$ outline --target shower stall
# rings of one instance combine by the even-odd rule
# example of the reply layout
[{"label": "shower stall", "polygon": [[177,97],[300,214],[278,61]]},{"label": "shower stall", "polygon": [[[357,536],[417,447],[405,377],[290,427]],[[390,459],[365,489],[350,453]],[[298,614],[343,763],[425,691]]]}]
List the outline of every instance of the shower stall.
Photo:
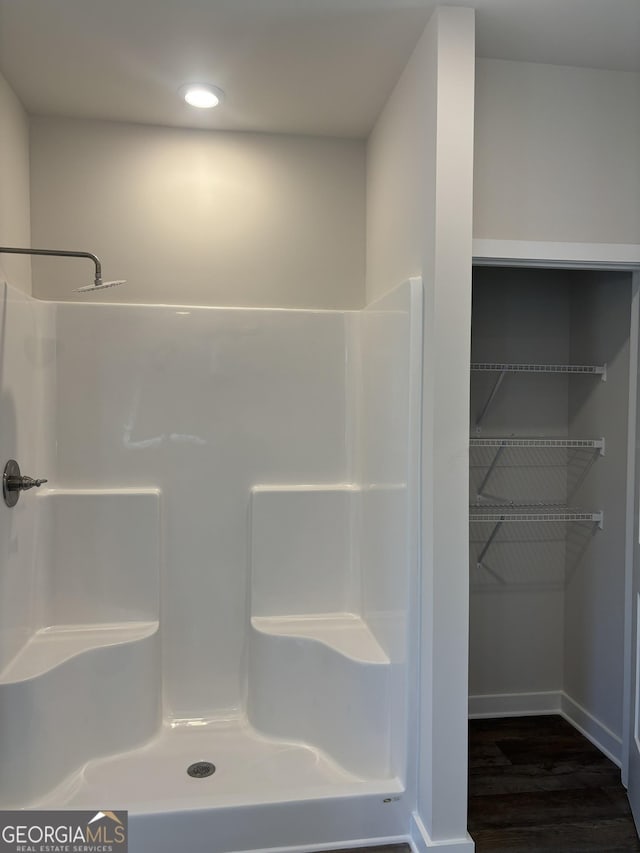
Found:
[{"label": "shower stall", "polygon": [[422,375],[422,286],[413,278],[360,312],[39,302],[3,283],[1,295],[2,463],[11,458],[47,483],[0,512],[0,679],[0,808],[128,809],[132,851],[216,853],[274,848],[306,849],[406,837],[414,796],[418,651],[420,416]]}]

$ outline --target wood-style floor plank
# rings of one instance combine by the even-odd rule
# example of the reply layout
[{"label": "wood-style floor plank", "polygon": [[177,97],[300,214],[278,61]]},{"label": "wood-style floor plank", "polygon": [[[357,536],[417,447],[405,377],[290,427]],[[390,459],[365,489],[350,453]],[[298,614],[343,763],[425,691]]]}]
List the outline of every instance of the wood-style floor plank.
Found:
[{"label": "wood-style floor plank", "polygon": [[640,850],[640,845],[618,768],[559,715],[471,721],[469,749],[469,831],[476,843],[476,853],[629,853]]}]

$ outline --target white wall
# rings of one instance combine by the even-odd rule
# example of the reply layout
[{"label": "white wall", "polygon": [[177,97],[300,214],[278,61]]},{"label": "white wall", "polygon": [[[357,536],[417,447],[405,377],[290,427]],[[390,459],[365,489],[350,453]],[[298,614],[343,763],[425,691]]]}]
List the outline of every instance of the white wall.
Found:
[{"label": "white wall", "polygon": [[475,38],[473,9],[439,8],[434,12],[406,68],[374,128],[367,149],[367,295],[370,300],[407,277],[422,272],[424,285],[423,420],[422,445],[422,637],[418,769],[417,821],[414,834],[419,844],[455,839],[466,846],[466,771],[468,620],[468,535],[466,507],[468,492],[469,337],[471,300],[472,177]]},{"label": "white wall", "polygon": [[[0,74],[0,246],[30,247],[29,147],[29,130],[27,117],[21,104],[4,78]],[[31,267],[30,258],[3,254],[0,257],[0,278],[4,275],[11,284],[27,293],[31,293]]]},{"label": "white wall", "polygon": [[423,35],[375,125],[367,144],[367,162],[366,273],[367,303],[371,301],[406,279],[421,274],[425,255],[429,255],[434,238],[435,140],[437,44],[434,21]]},{"label": "white wall", "polygon": [[480,238],[640,244],[640,74],[632,73],[485,59],[477,62],[476,96],[474,198],[474,237]]},{"label": "white wall", "polygon": [[[128,287],[103,292],[100,300],[143,303],[338,308],[361,307],[364,302],[364,144],[360,141],[174,129],[95,121],[36,118],[32,120],[32,217],[34,242],[58,248],[89,250],[102,259],[105,279],[128,279]],[[90,262],[40,259],[34,262],[34,292],[39,298],[72,299],[72,288],[92,281]]]}]

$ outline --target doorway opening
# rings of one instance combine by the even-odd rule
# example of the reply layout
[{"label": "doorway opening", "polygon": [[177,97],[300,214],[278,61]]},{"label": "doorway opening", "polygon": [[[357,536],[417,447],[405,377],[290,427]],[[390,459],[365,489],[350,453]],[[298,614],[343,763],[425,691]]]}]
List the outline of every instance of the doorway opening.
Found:
[{"label": "doorway opening", "polygon": [[[550,264],[532,267],[506,262],[475,265],[473,279],[470,451],[470,660],[471,774],[470,831],[474,835],[474,777],[482,776],[483,813],[490,824],[501,810],[510,832],[529,821],[532,839],[554,824],[546,810],[544,791],[552,791],[548,802],[559,822],[559,800],[588,802],[585,784],[620,774],[627,783],[631,629],[629,598],[633,572],[635,459],[638,341],[638,274],[629,268],[585,269]],[[617,794],[606,788],[618,824],[627,805],[622,787]],[[518,804],[536,802],[537,818],[518,813]],[[604,821],[608,808],[592,802],[584,819],[592,822],[601,807]],[[586,763],[575,776],[567,769],[580,753]],[[550,849],[571,849],[551,834]],[[595,849],[615,849],[610,840]],[[498,850],[481,842],[478,851]],[[493,782],[486,775],[485,767],[493,767]]]}]

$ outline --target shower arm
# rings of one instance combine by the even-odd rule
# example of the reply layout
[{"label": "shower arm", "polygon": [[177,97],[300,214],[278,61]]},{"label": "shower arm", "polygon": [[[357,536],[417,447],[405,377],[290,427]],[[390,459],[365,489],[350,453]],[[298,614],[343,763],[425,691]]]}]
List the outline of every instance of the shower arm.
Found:
[{"label": "shower arm", "polygon": [[7,253],[31,255],[82,258],[86,258],[92,261],[95,266],[95,276],[94,285],[98,286],[102,284],[102,274],[100,261],[96,255],[88,252],[44,249],[34,249],[7,247],[0,247],[0,253]]}]

